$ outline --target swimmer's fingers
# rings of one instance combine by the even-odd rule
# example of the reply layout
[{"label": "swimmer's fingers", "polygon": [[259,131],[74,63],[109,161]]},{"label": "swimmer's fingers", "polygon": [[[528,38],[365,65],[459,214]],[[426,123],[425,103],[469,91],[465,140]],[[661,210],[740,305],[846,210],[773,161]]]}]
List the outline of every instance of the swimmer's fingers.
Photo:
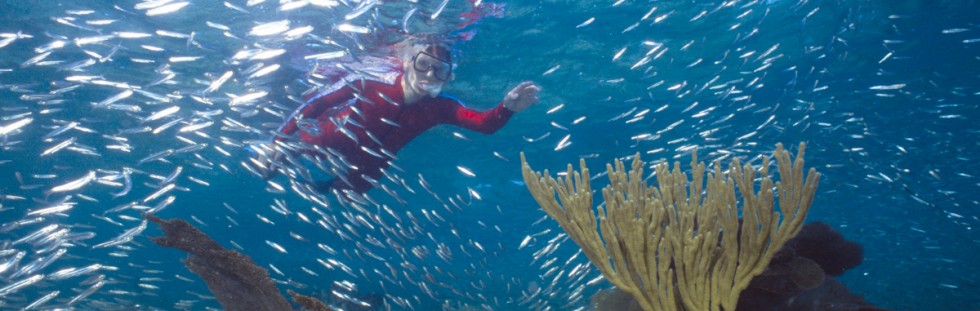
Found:
[{"label": "swimmer's fingers", "polygon": [[518,92],[518,97],[525,95],[532,96],[536,96],[538,92],[540,92],[541,88],[533,82],[529,81],[525,81],[516,86],[512,92],[514,91]]},{"label": "swimmer's fingers", "polygon": [[276,175],[278,168],[283,166],[282,162],[285,157],[285,153],[275,146],[275,142],[268,142],[262,149],[266,151],[258,155],[255,163],[260,173],[262,178],[266,180],[270,179]]},{"label": "swimmer's fingers", "polygon": [[529,91],[533,90],[536,91],[540,91],[541,88],[538,85],[531,81],[524,81],[517,86],[517,89],[520,89],[525,91]]},{"label": "swimmer's fingers", "polygon": [[505,96],[505,106],[513,111],[518,112],[522,111],[529,106],[538,102],[538,93],[540,92],[541,88],[531,81],[523,81],[516,86]]},{"label": "swimmer's fingers", "polygon": [[538,86],[533,84],[531,84],[524,89],[527,95],[537,98],[538,94],[541,90],[542,89]]},{"label": "swimmer's fingers", "polygon": [[537,85],[532,82],[526,82],[521,85],[522,86],[521,93],[522,91],[521,97],[523,97],[531,103],[535,103],[539,101],[538,95],[541,90],[541,87]]}]

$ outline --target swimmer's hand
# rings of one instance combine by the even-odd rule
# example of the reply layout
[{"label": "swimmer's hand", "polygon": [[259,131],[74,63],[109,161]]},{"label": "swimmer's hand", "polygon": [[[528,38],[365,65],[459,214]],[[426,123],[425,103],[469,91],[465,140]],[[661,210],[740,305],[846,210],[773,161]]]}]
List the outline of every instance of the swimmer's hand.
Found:
[{"label": "swimmer's hand", "polygon": [[503,101],[505,107],[510,110],[516,112],[520,112],[539,101],[538,94],[540,92],[541,88],[533,82],[526,81],[521,83],[510,91],[508,92]]},{"label": "swimmer's hand", "polygon": [[257,146],[256,147],[256,156],[253,160],[257,171],[264,180],[268,180],[274,177],[278,171],[277,167],[282,166],[282,161],[285,155],[276,147],[274,142],[270,142]]}]

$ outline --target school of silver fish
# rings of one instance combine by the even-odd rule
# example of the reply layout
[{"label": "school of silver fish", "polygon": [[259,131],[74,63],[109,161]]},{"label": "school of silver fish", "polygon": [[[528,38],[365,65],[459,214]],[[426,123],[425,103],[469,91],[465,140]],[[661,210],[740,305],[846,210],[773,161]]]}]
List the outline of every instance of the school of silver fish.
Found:
[{"label": "school of silver fish", "polygon": [[[847,197],[858,205],[873,207],[881,194],[905,208],[931,210],[947,224],[968,232],[978,226],[977,201],[947,188],[944,183],[980,184],[975,156],[977,128],[949,129],[948,125],[974,122],[980,86],[975,79],[955,80],[938,71],[912,77],[900,66],[911,59],[903,33],[906,16],[884,14],[872,4],[843,4],[808,0],[644,1],[591,2],[577,11],[553,2],[508,3],[514,21],[556,14],[574,21],[496,35],[524,42],[543,31],[573,34],[545,48],[553,53],[515,74],[545,85],[541,106],[518,115],[501,137],[480,138],[459,129],[436,130],[440,142],[481,153],[423,170],[413,164],[422,162],[383,150],[363,150],[392,164],[367,194],[338,191],[320,194],[310,184],[324,174],[342,177],[352,164],[335,150],[296,143],[274,143],[282,152],[315,147],[317,152],[289,155],[274,163],[286,176],[261,180],[265,164],[253,158],[273,151],[259,147],[300,103],[299,94],[319,85],[315,72],[299,78],[308,88],[284,90],[276,76],[293,68],[295,59],[322,64],[363,53],[363,39],[386,32],[402,35],[434,29],[483,1],[441,0],[229,0],[221,2],[153,0],[90,3],[4,4],[12,10],[36,4],[48,13],[32,27],[0,29],[0,170],[8,180],[0,191],[0,309],[216,309],[220,307],[200,281],[145,237],[156,229],[139,215],[146,213],[189,219],[225,246],[250,255],[284,288],[317,289],[333,303],[387,310],[480,309],[587,310],[592,292],[609,285],[562,230],[533,205],[519,179],[517,152],[527,150],[532,161],[557,171],[582,156],[593,165],[641,153],[647,161],[668,157],[681,161],[696,150],[701,158],[717,162],[737,157],[753,164],[777,142],[809,141],[807,154],[836,155],[834,162],[812,161],[828,178],[828,197]],[[944,26],[935,36],[975,53],[980,46],[980,23]],[[498,185],[485,178],[494,168],[511,169],[518,174]],[[881,119],[913,113],[916,124],[896,128]],[[927,233],[929,221],[905,223],[911,234]],[[971,282],[954,278],[933,285],[954,290]],[[514,217],[515,223],[497,223],[477,216]],[[524,206],[510,206],[509,192],[524,196]],[[866,35],[872,29],[894,29],[888,37]],[[339,120],[339,131],[356,140],[346,127],[358,124]],[[489,89],[506,89],[508,76]],[[885,190],[873,196],[858,186]],[[488,52],[506,61],[506,50]],[[304,131],[317,131],[316,125],[300,124]],[[823,215],[847,223],[848,216]],[[885,132],[903,140],[883,140]],[[595,168],[594,181],[605,175]]]}]

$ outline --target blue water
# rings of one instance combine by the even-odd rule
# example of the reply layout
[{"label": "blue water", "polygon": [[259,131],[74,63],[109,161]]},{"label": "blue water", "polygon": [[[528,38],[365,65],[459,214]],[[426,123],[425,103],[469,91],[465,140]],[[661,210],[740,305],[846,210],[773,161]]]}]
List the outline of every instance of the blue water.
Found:
[{"label": "blue water", "polygon": [[[104,274],[105,285],[73,306],[83,309],[190,309],[219,308],[203,283],[180,264],[181,252],[156,246],[146,238],[162,234],[153,224],[122,248],[92,248],[139,224],[137,211],[105,214],[118,225],[99,219],[105,210],[143,198],[156,190],[153,175],[166,176],[181,166],[174,202],[158,216],[187,219],[227,248],[239,248],[281,281],[280,288],[330,298],[341,280],[355,284],[354,296],[386,296],[382,305],[403,309],[395,300],[404,299],[418,311],[467,305],[504,311],[543,308],[570,310],[587,305],[590,294],[609,285],[605,282],[579,288],[600,274],[594,268],[577,281],[543,276],[551,258],[566,271],[587,261],[569,240],[540,260],[532,257],[562,230],[539,209],[520,181],[519,152],[525,152],[533,168],[558,171],[584,156],[595,174],[608,162],[640,153],[645,160],[687,161],[694,145],[701,160],[755,160],[781,142],[795,152],[798,142],[807,142],[806,161],[823,175],[808,220],[828,222],[847,238],[864,245],[864,262],[840,278],[850,289],[880,307],[899,310],[979,310],[978,164],[980,71],[980,3],[973,1],[775,1],[508,2],[504,18],[487,18],[463,30],[477,32],[471,40],[458,42],[456,79],[444,90],[477,109],[491,109],[517,82],[531,80],[542,86],[541,103],[518,115],[491,137],[446,126],[428,131],[399,152],[396,164],[411,190],[385,180],[408,203],[404,205],[377,189],[367,195],[392,209],[398,218],[368,205],[389,228],[420,228],[414,239],[387,241],[381,230],[341,216],[353,212],[333,201],[317,208],[362,235],[345,241],[332,229],[301,221],[296,212],[316,220],[315,205],[291,192],[269,193],[266,183],[241,168],[248,154],[238,144],[267,136],[232,130],[227,119],[268,131],[282,120],[256,107],[228,107],[228,95],[270,88],[277,81],[246,81],[240,71],[255,63],[230,60],[239,49],[278,46],[248,33],[257,23],[289,19],[292,26],[313,25],[315,35],[355,47],[352,38],[332,29],[351,10],[342,6],[282,12],[270,1],[238,12],[217,2],[196,1],[174,13],[149,17],[130,0],[113,4],[40,1],[0,4],[0,33],[32,35],[0,48],[0,117],[29,113],[34,122],[5,138],[0,157],[0,225],[13,222],[65,195],[46,196],[44,191],[97,170],[99,177],[129,166],[145,173],[133,174],[133,191],[117,199],[111,196],[122,188],[93,183],[76,192],[98,201],[73,196],[71,211],[0,234],[1,263],[21,249],[27,253],[20,266],[44,256],[25,244],[6,244],[56,222],[72,232],[94,232],[96,237],[63,246],[68,252],[36,275],[98,263],[112,268],[65,280],[45,280],[0,297],[0,308],[18,309],[57,289],[61,293],[40,308],[63,306]],[[139,113],[94,109],[92,105],[122,91],[118,88],[89,84],[42,101],[29,97],[75,84],[64,81],[70,75],[90,75],[141,86],[148,91],[184,98],[163,105],[137,93],[122,102],[143,107]],[[398,24],[405,11],[418,6],[413,31],[450,32],[468,4],[452,0],[437,20],[426,18],[442,1],[384,3],[379,11],[381,24]],[[204,136],[176,132],[183,124],[158,133],[118,134],[141,125],[137,119],[176,104],[182,108],[178,115],[190,120],[195,111],[222,110]],[[236,77],[210,96],[214,104],[206,105],[187,98],[229,69]],[[74,39],[119,31],[151,33],[151,37],[76,45]],[[98,157],[67,149],[42,157],[40,153],[70,136],[99,152]],[[209,146],[198,152],[174,154],[163,161],[137,162],[156,152],[188,146],[179,137]],[[68,42],[45,59],[62,63],[21,66],[44,45],[59,39]],[[74,130],[46,142],[41,139],[56,127],[73,120],[96,133]],[[57,67],[110,53],[116,46],[113,56],[75,72]],[[308,36],[291,42],[321,52],[336,51]],[[107,148],[116,134],[129,139],[130,153]],[[342,261],[352,272],[327,268],[316,259]],[[0,271],[0,289],[27,276],[13,277]],[[193,41],[159,35],[158,30],[194,35]],[[169,82],[148,86],[169,70],[176,74]],[[293,213],[284,216],[269,208],[278,201]],[[230,26],[233,39],[204,21]],[[282,102],[268,109],[288,112],[296,103]],[[526,247],[518,249],[524,237],[545,231]],[[172,56],[201,56],[193,62],[172,62]],[[420,187],[420,175],[430,184],[438,199]],[[435,254],[440,246],[452,253],[450,261]],[[553,294],[525,299],[538,288]],[[351,20],[351,24],[369,24],[371,15]],[[277,252],[266,241],[279,243],[288,253]],[[412,256],[411,248],[427,251],[428,256]],[[571,145],[555,150],[566,134]],[[469,168],[477,177],[466,176],[457,167]],[[114,19],[108,26],[84,23]],[[429,221],[434,210],[443,220]],[[648,62],[637,65],[654,47]],[[187,179],[206,180],[208,187]],[[150,123],[156,128],[170,119]],[[316,244],[335,250],[331,255]]]}]

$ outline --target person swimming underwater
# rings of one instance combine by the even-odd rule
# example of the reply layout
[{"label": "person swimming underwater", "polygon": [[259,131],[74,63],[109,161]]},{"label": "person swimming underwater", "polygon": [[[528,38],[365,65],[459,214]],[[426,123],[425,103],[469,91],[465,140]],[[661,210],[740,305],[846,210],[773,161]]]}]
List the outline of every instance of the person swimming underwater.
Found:
[{"label": "person swimming underwater", "polygon": [[[486,134],[492,134],[505,125],[515,112],[520,112],[539,101],[538,96],[541,88],[533,82],[525,81],[510,90],[496,107],[485,111],[478,111],[467,108],[459,100],[441,94],[442,88],[454,78],[452,56],[448,46],[440,43],[406,44],[402,56],[402,72],[392,75],[385,82],[368,79],[337,82],[331,87],[318,90],[304,96],[305,104],[298,108],[280,129],[272,142],[257,146],[258,158],[253,162],[264,179],[270,179],[279,171],[290,173],[290,164],[299,163],[290,157],[298,150],[323,158],[331,164],[331,168],[321,167],[331,172],[336,177],[329,181],[316,182],[316,190],[326,193],[331,189],[348,189],[362,194],[372,188],[401,148],[427,130],[439,124],[449,124]],[[301,150],[287,143],[297,139],[307,145]]]}]

